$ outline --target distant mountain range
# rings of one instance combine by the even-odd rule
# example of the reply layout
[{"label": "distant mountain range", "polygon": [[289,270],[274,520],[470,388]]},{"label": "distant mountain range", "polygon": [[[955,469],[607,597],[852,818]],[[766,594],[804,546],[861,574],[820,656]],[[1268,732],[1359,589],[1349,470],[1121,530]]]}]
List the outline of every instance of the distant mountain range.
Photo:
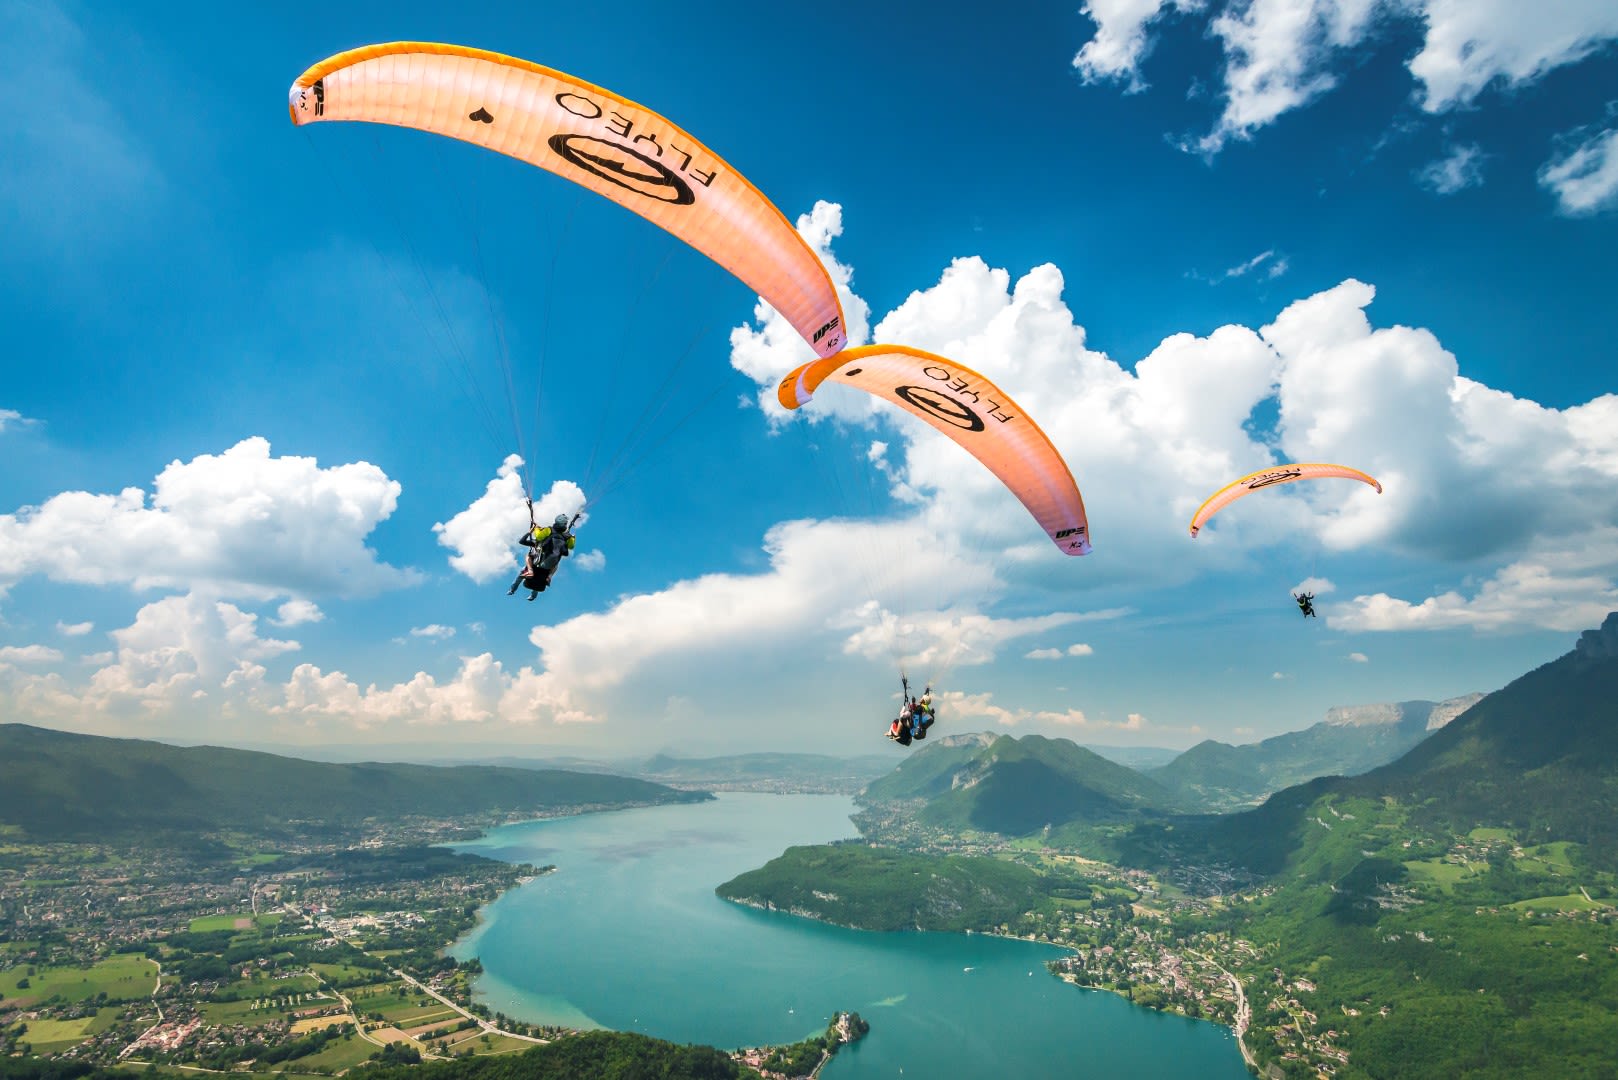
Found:
[{"label": "distant mountain range", "polygon": [[1412,701],[1393,704],[1341,707],[1329,709],[1325,721],[1302,731],[1285,733],[1253,744],[1233,745],[1210,740],[1199,743],[1164,766],[1145,770],[1147,775],[1174,793],[1182,804],[1216,813],[1256,805],[1275,791],[1325,775],[1358,775],[1398,758],[1484,698],[1478,692],[1440,702]]},{"label": "distant mountain range", "polygon": [[1488,696],[1395,761],[1357,777],[1324,777],[1275,793],[1262,807],[1209,822],[1210,855],[1271,874],[1296,854],[1311,809],[1323,796],[1342,795],[1392,800],[1410,808],[1413,822],[1460,833],[1482,826],[1506,828],[1521,834],[1579,842],[1593,867],[1618,870],[1618,615],[1615,611],[1598,630],[1585,631],[1571,652],[1526,674]]},{"label": "distant mountain range", "polygon": [[926,801],[915,813],[920,823],[945,828],[969,828],[1018,835],[1075,822],[1087,826],[1153,814],[1226,813],[1255,806],[1275,791],[1325,775],[1358,775],[1394,760],[1482,700],[1483,694],[1471,694],[1441,702],[1422,701],[1332,708],[1323,723],[1254,743],[1238,746],[1207,740],[1163,763],[1161,748],[1145,748],[1136,761],[1157,759],[1157,766],[1133,768],[1064,739],[974,733],[946,736],[907,756],[893,772],[869,783],[861,797],[868,804],[913,800]]},{"label": "distant mountain range", "polygon": [[400,764],[328,764],[251,751],[209,747],[177,747],[151,741],[109,738],[50,730],[21,724],[0,724],[0,825],[16,827],[33,840],[97,838],[157,830],[194,833],[236,828],[271,834],[318,831],[323,827],[352,826],[370,818],[443,817],[490,813],[535,813],[588,805],[701,801],[711,795],[678,790],[641,779],[572,772],[467,765],[447,767]]},{"label": "distant mountain range", "polygon": [[868,783],[894,768],[892,754],[846,757],[801,753],[758,752],[702,758],[661,753],[646,757],[605,760],[576,757],[537,760],[503,757],[486,759],[487,763],[519,768],[555,768],[635,777],[677,787],[710,790],[738,790],[856,794]]}]

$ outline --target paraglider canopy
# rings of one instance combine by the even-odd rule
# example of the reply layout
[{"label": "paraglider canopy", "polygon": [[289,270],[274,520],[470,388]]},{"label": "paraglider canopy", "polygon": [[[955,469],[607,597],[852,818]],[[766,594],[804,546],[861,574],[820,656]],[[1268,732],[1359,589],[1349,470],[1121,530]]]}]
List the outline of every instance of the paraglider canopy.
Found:
[{"label": "paraglider canopy", "polygon": [[1083,500],[1069,468],[1047,436],[1011,397],[980,373],[935,354],[899,345],[872,345],[852,349],[801,366],[789,373],[778,386],[777,399],[785,409],[796,409],[808,402],[821,384],[829,380],[850,385],[882,399],[923,420],[970,452],[1012,491],[1063,553],[1082,556],[1092,550]]},{"label": "paraglider canopy", "polygon": [[833,355],[847,341],[838,293],[820,260],[773,203],[718,155],[661,115],[616,94],[553,69],[494,52],[442,43],[390,42],[341,52],[307,69],[289,88],[289,111],[294,125],[337,120],[367,121],[424,130],[466,141],[552,171],[642,216],[720,263],[779,311],[820,356]]},{"label": "paraglider canopy", "polygon": [[1193,516],[1189,526],[1190,535],[1194,538],[1211,517],[1230,504],[1259,490],[1307,479],[1342,478],[1358,480],[1372,487],[1379,495],[1383,488],[1376,479],[1358,470],[1342,465],[1318,463],[1276,465],[1248,474],[1224,486],[1204,501]]}]

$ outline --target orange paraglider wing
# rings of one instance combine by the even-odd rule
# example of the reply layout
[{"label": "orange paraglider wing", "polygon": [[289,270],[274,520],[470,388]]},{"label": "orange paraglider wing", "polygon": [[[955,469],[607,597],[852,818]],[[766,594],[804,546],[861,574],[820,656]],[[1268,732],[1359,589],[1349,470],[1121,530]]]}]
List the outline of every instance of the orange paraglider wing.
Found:
[{"label": "orange paraglider wing", "polygon": [[1251,473],[1234,481],[1215,492],[1201,505],[1192,518],[1189,529],[1194,539],[1207,520],[1229,504],[1258,490],[1306,479],[1333,478],[1345,478],[1358,480],[1371,486],[1380,494],[1383,488],[1376,479],[1358,470],[1337,464],[1310,463],[1278,465]]},{"label": "orange paraglider wing", "polygon": [[821,261],[772,202],[721,158],[663,116],[611,92],[546,67],[493,52],[446,44],[395,41],[346,51],[310,67],[291,86],[288,106],[294,125],[337,120],[365,121],[415,128],[463,140],[554,172],[632,210],[718,262],[778,310],[822,357],[832,355],[847,341],[838,294]]},{"label": "orange paraglider wing", "polygon": [[1011,490],[1063,552],[1082,556],[1092,549],[1083,501],[1070,470],[1047,436],[1012,399],[981,374],[932,353],[897,345],[870,345],[806,364],[789,373],[778,386],[777,399],[789,411],[808,402],[822,382],[829,380],[850,385],[889,402],[928,423],[970,452]]}]

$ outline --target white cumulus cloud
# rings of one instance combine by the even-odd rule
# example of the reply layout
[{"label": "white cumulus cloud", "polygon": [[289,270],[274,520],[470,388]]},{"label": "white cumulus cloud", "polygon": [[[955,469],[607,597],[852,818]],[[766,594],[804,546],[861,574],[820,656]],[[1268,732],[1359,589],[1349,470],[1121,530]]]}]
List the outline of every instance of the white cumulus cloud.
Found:
[{"label": "white cumulus cloud", "polygon": [[1092,656],[1094,649],[1090,644],[1078,643],[1069,646],[1065,649],[1057,648],[1044,648],[1031,651],[1025,654],[1025,658],[1040,660],[1054,660],[1066,657]]},{"label": "white cumulus cloud", "polygon": [[1427,23],[1423,48],[1409,61],[1409,70],[1423,84],[1419,102],[1429,113],[1471,104],[1487,87],[1497,82],[1508,87],[1531,84],[1552,70],[1579,61],[1618,36],[1618,7],[1605,0],[1549,0],[1532,4],[1509,0],[1403,0],[1403,6],[1416,12]]},{"label": "white cumulus cloud", "polygon": [[1081,12],[1096,23],[1095,36],[1082,47],[1072,62],[1087,82],[1115,79],[1125,82],[1127,92],[1137,92],[1146,88],[1140,73],[1141,62],[1149,52],[1152,44],[1147,27],[1176,10],[1193,12],[1203,6],[1200,0],[1088,0]]},{"label": "white cumulus cloud", "polygon": [[278,609],[274,624],[281,627],[286,627],[323,621],[325,615],[313,601],[294,599],[281,604]]},{"label": "white cumulus cloud", "polygon": [[10,646],[0,647],[0,664],[9,663],[19,663],[32,664],[60,662],[64,656],[59,650],[43,645],[34,644],[25,646]]},{"label": "white cumulus cloud", "polygon": [[1413,602],[1384,593],[1356,596],[1347,609],[1327,617],[1329,627],[1353,631],[1450,630],[1460,628],[1504,632],[1536,629],[1574,631],[1601,624],[1606,614],[1618,606],[1618,526],[1595,529],[1571,548],[1544,543],[1532,545],[1529,554],[1499,569],[1468,595],[1459,590],[1451,590]]},{"label": "white cumulus cloud", "polygon": [[57,632],[66,637],[76,637],[83,636],[91,632],[94,628],[94,622],[84,622],[72,624],[68,624],[58,620],[55,625]]},{"label": "white cumulus cloud", "polygon": [[413,575],[380,562],[364,538],[394,511],[401,487],[375,466],[363,462],[323,468],[311,457],[272,456],[268,441],[253,436],[217,455],[200,455],[188,462],[173,461],[156,477],[151,494],[133,486],[114,495],[75,491],[59,493],[41,505],[0,517],[0,588],[30,575],[85,585],[127,584],[137,588],[206,589],[259,599],[292,593],[367,594],[395,586]]},{"label": "white cumulus cloud", "polygon": [[117,652],[84,658],[97,666],[84,683],[74,683],[54,673],[12,679],[0,684],[0,701],[8,697],[17,712],[78,727],[98,727],[121,734],[132,733],[121,723],[131,717],[140,723],[134,733],[178,733],[183,728],[200,737],[213,731],[243,684],[238,671],[300,648],[297,642],[262,637],[258,632],[258,616],[203,593],[167,597],[140,607],[132,624],[111,632]]},{"label": "white cumulus cloud", "polygon": [[1570,216],[1589,215],[1618,206],[1618,126],[1596,131],[1581,129],[1561,137],[1559,152],[1541,168],[1538,175],[1539,183],[1556,195],[1560,212]]},{"label": "white cumulus cloud", "polygon": [[1556,0],[1533,4],[1512,0],[1216,0],[1205,5],[1164,0],[1094,0],[1084,8],[1097,27],[1073,61],[1088,81],[1115,79],[1131,92],[1145,87],[1140,68],[1151,51],[1152,37],[1168,13],[1206,10],[1208,34],[1219,42],[1223,54],[1222,111],[1211,132],[1184,145],[1207,154],[1218,153],[1231,139],[1245,140],[1286,113],[1306,105],[1338,86],[1337,66],[1379,45],[1389,30],[1410,26],[1422,32],[1422,47],[1407,61],[1417,104],[1431,115],[1473,105],[1489,87],[1513,88],[1532,84],[1553,70],[1582,60],[1618,37],[1618,7],[1606,0]]}]

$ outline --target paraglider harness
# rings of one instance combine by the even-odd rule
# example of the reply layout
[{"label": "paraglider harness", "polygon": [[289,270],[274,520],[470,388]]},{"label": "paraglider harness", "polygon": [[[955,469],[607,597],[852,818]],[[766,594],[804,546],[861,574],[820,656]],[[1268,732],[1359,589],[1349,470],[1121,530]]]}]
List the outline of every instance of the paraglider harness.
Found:
[{"label": "paraglider harness", "polygon": [[568,552],[568,540],[574,536],[573,529],[582,514],[582,510],[574,514],[569,521],[565,530],[558,531],[553,528],[543,540],[536,540],[535,535],[540,529],[535,518],[532,499],[527,499],[527,506],[530,512],[530,528],[519,543],[533,549],[510,592],[514,592],[519,584],[531,589],[530,601],[546,589],[560,561]]},{"label": "paraglider harness", "polygon": [[1314,594],[1308,592],[1300,594],[1293,594],[1303,616],[1306,617],[1317,617],[1312,605]]}]

